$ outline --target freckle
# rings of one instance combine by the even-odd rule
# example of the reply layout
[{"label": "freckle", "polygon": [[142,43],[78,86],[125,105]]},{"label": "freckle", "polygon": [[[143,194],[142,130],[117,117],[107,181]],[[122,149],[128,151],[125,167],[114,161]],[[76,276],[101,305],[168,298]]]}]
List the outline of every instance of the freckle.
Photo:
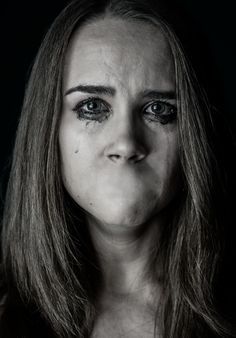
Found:
[{"label": "freckle", "polygon": [[94,204],[91,202],[88,204],[91,206]]},{"label": "freckle", "polygon": [[77,154],[79,151],[77,148],[74,153]]}]

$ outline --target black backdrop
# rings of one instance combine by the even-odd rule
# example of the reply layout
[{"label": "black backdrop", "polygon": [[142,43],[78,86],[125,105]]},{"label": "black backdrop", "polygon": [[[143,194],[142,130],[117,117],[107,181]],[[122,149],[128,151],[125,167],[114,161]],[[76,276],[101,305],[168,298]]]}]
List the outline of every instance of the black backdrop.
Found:
[{"label": "black backdrop", "polygon": [[[0,172],[1,210],[3,203],[5,189],[9,171],[8,165],[10,161],[16,127],[21,108],[25,86],[29,70],[40,43],[49,25],[68,1],[64,0],[43,0],[37,1],[15,0],[6,2],[1,4],[1,55],[2,59],[1,64],[1,139]],[[202,41],[195,43],[198,47],[194,50],[195,58],[200,60],[198,64],[200,74],[206,88],[209,93],[212,103],[222,111],[235,134],[236,127],[236,117],[235,106],[236,94],[235,90],[236,68],[235,64],[236,56],[235,46],[236,40],[234,1],[227,0],[223,1],[213,0],[173,0],[186,8],[196,29],[202,33]],[[205,59],[205,55],[209,61],[203,64],[201,60]],[[234,258],[228,265],[235,265]],[[231,161],[235,164],[236,159],[232,157]],[[233,281],[230,287],[235,288]]]}]

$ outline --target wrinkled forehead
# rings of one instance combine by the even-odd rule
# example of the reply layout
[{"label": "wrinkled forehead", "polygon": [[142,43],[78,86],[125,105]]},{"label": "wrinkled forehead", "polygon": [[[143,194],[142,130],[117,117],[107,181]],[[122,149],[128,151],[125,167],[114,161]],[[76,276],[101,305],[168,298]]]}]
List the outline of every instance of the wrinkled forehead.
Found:
[{"label": "wrinkled forehead", "polygon": [[115,79],[124,81],[129,81],[131,75],[135,76],[135,82],[139,79],[145,80],[148,84],[154,86],[155,78],[164,86],[168,87],[171,83],[175,82],[174,77],[174,65],[172,53],[168,40],[160,27],[147,22],[109,17],[101,18],[86,24],[75,31],[70,41],[66,55],[64,71],[64,87],[69,82],[70,85],[74,85],[78,78],[83,79],[83,77],[94,76],[94,81],[101,80],[105,81]]}]

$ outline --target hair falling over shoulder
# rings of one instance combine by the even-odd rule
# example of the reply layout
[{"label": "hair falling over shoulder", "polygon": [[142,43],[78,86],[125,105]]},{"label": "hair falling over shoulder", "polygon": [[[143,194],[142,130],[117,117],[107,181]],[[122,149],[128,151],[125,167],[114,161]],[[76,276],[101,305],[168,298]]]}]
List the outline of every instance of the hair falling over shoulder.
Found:
[{"label": "hair falling over shoulder", "polygon": [[[100,16],[120,17],[125,19],[146,21],[161,28],[168,38],[175,61],[176,82],[178,105],[178,133],[183,185],[181,195],[173,205],[173,214],[168,226],[163,234],[162,244],[155,261],[163,259],[164,290],[163,299],[158,312],[164,338],[195,337],[231,337],[230,328],[221,309],[217,296],[217,282],[221,272],[220,266],[223,253],[222,229],[227,226],[228,219],[222,216],[222,200],[227,200],[222,179],[222,173],[216,152],[217,134],[213,121],[214,114],[204,92],[199,85],[179,40],[173,30],[176,25],[180,32],[183,28],[174,17],[174,7],[169,13],[159,1],[133,0],[105,0],[101,1],[89,0],[77,0],[70,3],[57,17],[44,39],[34,63],[28,83],[16,138],[11,172],[7,192],[1,238],[2,278],[1,293],[4,294],[0,330],[3,337],[36,337],[37,331],[41,337],[87,337],[91,334],[96,313],[95,301],[101,279],[99,265],[88,234],[85,229],[83,214],[66,193],[62,182],[58,144],[58,127],[62,103],[61,93],[63,64],[67,47],[73,32],[86,22]],[[14,334],[13,328],[20,335]]]}]

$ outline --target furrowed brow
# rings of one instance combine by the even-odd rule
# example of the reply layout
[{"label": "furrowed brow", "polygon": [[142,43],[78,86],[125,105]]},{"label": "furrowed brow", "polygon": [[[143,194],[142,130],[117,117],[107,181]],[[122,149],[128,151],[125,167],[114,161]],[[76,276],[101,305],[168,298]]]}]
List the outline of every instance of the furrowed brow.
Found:
[{"label": "furrowed brow", "polygon": [[105,86],[95,85],[79,85],[69,89],[65,92],[65,96],[70,94],[74,92],[81,92],[91,94],[103,95],[114,96],[116,91],[114,88]]}]

